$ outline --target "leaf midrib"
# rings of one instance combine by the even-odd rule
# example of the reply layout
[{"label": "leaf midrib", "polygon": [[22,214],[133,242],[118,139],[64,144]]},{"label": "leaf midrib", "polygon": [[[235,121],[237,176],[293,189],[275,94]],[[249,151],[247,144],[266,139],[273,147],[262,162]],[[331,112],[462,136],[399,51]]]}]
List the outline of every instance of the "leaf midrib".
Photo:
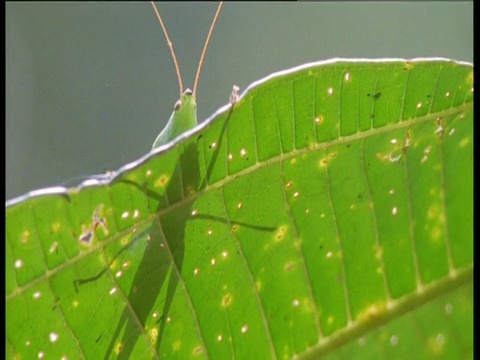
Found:
[{"label": "leaf midrib", "polygon": [[360,337],[368,332],[402,316],[409,312],[418,308],[425,304],[459,288],[473,282],[473,264],[453,271],[447,275],[421,287],[412,292],[405,295],[398,299],[386,302],[387,310],[379,314],[372,314],[367,320],[355,320],[349,325],[336,331],[331,335],[320,339],[318,343],[295,356],[294,359],[317,359],[351,341]]}]

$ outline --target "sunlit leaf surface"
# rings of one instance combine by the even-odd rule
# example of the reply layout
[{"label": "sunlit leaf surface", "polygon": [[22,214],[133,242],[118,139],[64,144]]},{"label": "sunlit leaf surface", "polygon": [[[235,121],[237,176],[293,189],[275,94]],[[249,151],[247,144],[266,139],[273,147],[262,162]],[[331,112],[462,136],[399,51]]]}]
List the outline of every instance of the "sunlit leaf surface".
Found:
[{"label": "sunlit leaf surface", "polygon": [[233,107],[227,106],[209,122],[179,140],[102,179],[92,179],[78,188],[42,190],[6,204],[6,345],[8,358],[215,358],[281,358],[326,356],[330,358],[407,358],[414,352],[418,357],[472,358],[473,344],[472,316],[473,240],[473,66],[439,59],[408,61],[333,61],[305,66],[274,75],[252,86]]}]

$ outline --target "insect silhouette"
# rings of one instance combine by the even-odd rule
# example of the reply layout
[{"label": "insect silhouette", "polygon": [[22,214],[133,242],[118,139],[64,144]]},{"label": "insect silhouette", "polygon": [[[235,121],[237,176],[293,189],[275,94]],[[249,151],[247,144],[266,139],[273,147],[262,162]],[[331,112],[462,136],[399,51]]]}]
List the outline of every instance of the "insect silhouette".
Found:
[{"label": "insect silhouette", "polygon": [[193,91],[188,88],[184,90],[183,81],[178,61],[174,49],[173,44],[170,38],[167,30],[155,3],[151,1],[154,10],[160,23],[170,49],[176,70],[179,84],[180,94],[179,100],[175,103],[174,110],[165,127],[156,138],[153,144],[152,149],[156,148],[173,140],[181,134],[197,125],[197,110],[196,97],[198,84],[203,64],[213,31],[224,2],[219,3],[215,16],[213,20],[200,58],[194,83]]}]

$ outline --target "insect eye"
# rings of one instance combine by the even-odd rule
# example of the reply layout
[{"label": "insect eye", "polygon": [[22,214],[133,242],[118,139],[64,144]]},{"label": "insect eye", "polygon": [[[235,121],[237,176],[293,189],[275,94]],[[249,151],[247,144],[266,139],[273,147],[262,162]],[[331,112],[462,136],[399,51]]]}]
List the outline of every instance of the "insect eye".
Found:
[{"label": "insect eye", "polygon": [[175,103],[174,107],[174,111],[177,112],[181,109],[182,105],[180,100],[179,100]]}]

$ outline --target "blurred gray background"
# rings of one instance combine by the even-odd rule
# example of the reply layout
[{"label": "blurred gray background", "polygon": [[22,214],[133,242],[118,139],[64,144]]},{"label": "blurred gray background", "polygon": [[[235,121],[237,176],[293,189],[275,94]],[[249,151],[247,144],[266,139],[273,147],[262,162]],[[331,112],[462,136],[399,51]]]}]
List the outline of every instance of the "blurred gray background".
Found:
[{"label": "blurred gray background", "polygon": [[[175,70],[161,28],[149,3],[34,3],[6,3],[6,200],[38,188],[62,184],[76,185],[89,175],[116,169],[140,157],[149,151],[154,140],[170,116],[179,93]],[[198,117],[201,122],[227,102],[233,85],[239,85],[242,91],[251,83],[272,73],[308,62],[338,57],[358,58],[397,57],[427,57],[438,56],[473,62],[473,2],[363,2],[258,3],[225,3],[211,42],[202,73],[198,93]],[[217,7],[217,3],[163,3],[157,2],[175,47],[186,86],[192,87],[197,66],[207,32]]]}]

